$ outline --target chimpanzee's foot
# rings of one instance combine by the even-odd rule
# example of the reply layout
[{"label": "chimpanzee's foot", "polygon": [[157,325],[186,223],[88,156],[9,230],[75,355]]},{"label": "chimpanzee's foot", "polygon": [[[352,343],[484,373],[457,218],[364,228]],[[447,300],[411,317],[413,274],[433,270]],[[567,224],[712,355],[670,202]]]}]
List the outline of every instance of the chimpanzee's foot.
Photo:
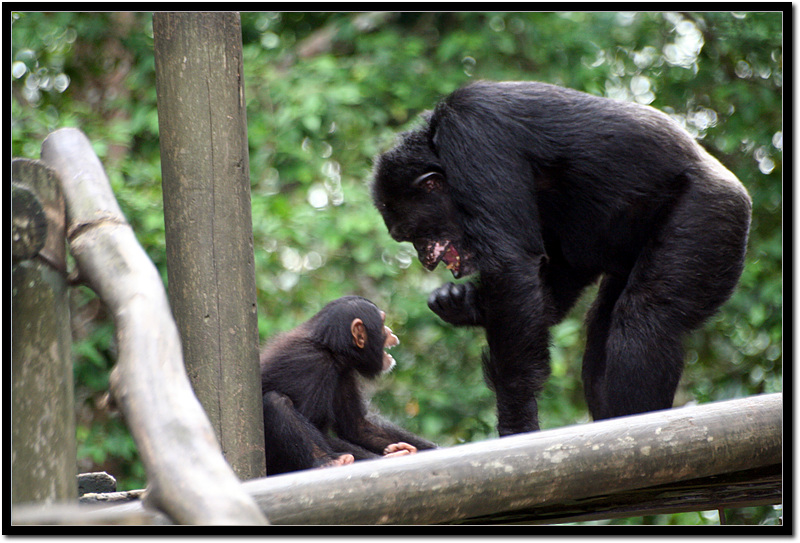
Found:
[{"label": "chimpanzee's foot", "polygon": [[351,464],[355,461],[353,454],[343,454],[338,457],[333,459],[318,466],[318,468],[324,468],[333,467]]}]

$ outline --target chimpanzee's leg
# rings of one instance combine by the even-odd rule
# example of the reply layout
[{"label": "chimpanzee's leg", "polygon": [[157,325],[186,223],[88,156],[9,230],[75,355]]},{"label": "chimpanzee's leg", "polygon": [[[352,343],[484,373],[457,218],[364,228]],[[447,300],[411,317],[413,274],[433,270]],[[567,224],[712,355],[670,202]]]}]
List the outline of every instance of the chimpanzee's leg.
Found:
[{"label": "chimpanzee's leg", "polygon": [[587,343],[583,371],[587,400],[594,419],[620,416],[671,407],[683,366],[682,338],[688,332],[700,326],[731,294],[742,271],[750,216],[749,199],[742,189],[721,182],[709,181],[701,184],[690,185],[660,229],[642,251],[629,275],[624,278],[609,277],[604,280],[597,300],[589,316]]},{"label": "chimpanzee's leg", "polygon": [[347,451],[353,456],[356,461],[379,458],[382,456],[357,445],[334,436],[327,436],[327,440],[331,449],[339,451]]},{"label": "chimpanzee's leg", "polygon": [[332,465],[348,464],[353,462],[353,455],[336,453],[321,432],[295,409],[291,400],[286,396],[277,392],[272,391],[264,394],[263,399],[266,462],[268,475]]},{"label": "chimpanzee's leg", "polygon": [[582,380],[586,399],[590,414],[595,420],[606,418],[605,393],[606,347],[612,312],[619,296],[625,285],[625,280],[607,276],[602,280],[596,299],[587,315],[587,337],[583,362]]}]

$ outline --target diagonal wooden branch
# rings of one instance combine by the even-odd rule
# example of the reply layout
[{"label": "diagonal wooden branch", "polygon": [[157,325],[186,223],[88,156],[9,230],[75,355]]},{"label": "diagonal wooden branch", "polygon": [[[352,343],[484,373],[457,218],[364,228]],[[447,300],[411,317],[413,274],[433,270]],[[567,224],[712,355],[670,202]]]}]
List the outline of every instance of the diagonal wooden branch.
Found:
[{"label": "diagonal wooden branch", "polygon": [[125,416],[137,445],[148,475],[147,501],[166,512],[177,524],[267,524],[266,520],[251,497],[247,495],[223,456],[207,417],[192,390],[184,368],[179,337],[159,274],[143,250],[117,204],[102,166],[85,135],[77,129],[65,128],[50,134],[42,145],[42,160],[60,174],[67,207],[67,236],[81,276],[100,296],[113,314],[116,326],[119,358],[111,376],[111,390]]}]

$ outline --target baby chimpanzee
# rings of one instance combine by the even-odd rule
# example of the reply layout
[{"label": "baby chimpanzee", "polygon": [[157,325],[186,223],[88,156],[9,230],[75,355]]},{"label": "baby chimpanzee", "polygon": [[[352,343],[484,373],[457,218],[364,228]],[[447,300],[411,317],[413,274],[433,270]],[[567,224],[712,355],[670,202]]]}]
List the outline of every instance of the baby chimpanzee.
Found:
[{"label": "baby chimpanzee", "polygon": [[436,445],[367,412],[367,405],[362,396],[358,375],[371,379],[393,368],[395,361],[384,349],[398,344],[399,340],[384,323],[385,313],[368,300],[357,296],[347,296],[331,302],[307,322],[271,341],[261,354],[261,366],[267,474],[271,475],[304,469],[350,464],[355,460],[412,454],[419,449],[433,449]]}]

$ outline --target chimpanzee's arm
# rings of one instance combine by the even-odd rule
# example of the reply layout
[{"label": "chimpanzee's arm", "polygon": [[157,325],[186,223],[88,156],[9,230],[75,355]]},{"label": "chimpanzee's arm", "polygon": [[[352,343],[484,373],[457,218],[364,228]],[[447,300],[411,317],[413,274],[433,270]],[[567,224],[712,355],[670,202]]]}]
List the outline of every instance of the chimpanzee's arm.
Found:
[{"label": "chimpanzee's arm", "polygon": [[484,355],[484,373],[488,383],[496,395],[498,411],[498,432],[502,435],[538,430],[538,408],[536,395],[542,388],[550,373],[549,358],[549,332],[542,287],[538,272],[528,275],[516,273],[486,275],[481,281],[481,295],[493,301],[486,306],[485,326],[489,353]]},{"label": "chimpanzee's arm", "polygon": [[[355,373],[351,373],[341,377],[334,397],[333,410],[335,418],[333,429],[340,441],[348,442],[381,456],[388,445],[399,442],[406,442],[420,449],[436,448],[435,444],[394,425],[377,415],[368,414]],[[358,448],[345,451],[351,453],[358,458]]]},{"label": "chimpanzee's arm", "polygon": [[[508,100],[486,96],[476,97],[463,94],[436,109],[432,123],[435,133],[433,141],[444,170],[453,207],[462,214],[458,219],[470,253],[474,254],[480,274],[480,284],[474,293],[464,291],[462,298],[441,290],[434,308],[441,308],[441,315],[452,323],[459,304],[465,315],[480,315],[473,322],[480,322],[486,328],[489,351],[484,360],[484,372],[497,397],[498,411],[498,430],[503,435],[539,429],[536,395],[549,375],[549,328],[557,311],[544,280],[544,270],[547,260],[537,201],[537,181],[540,171],[531,156],[548,158],[557,154],[541,133],[529,131],[528,126],[520,123]],[[477,303],[468,301],[473,295]]]},{"label": "chimpanzee's arm", "polygon": [[339,420],[335,429],[338,436],[343,440],[354,444],[378,455],[383,455],[386,448],[392,444],[402,442],[408,443],[420,450],[437,448],[434,443],[396,426],[376,415],[370,415],[346,422]]},{"label": "chimpanzee's arm", "polygon": [[[540,273],[547,312],[544,316],[548,326],[556,324],[562,320],[586,286],[596,279],[598,273],[586,272],[578,272],[572,269],[557,256],[554,258],[542,259]],[[472,282],[457,284],[448,282],[431,292],[428,299],[428,307],[447,323],[457,326],[485,326],[484,313],[479,283]]]},{"label": "chimpanzee's arm", "polygon": [[376,415],[370,415],[369,418],[364,418],[348,433],[345,439],[378,454],[382,454],[389,445],[402,442],[410,444],[420,450],[437,448],[435,444],[410,432],[396,426]]},{"label": "chimpanzee's arm", "polygon": [[401,442],[407,443],[421,450],[438,448],[436,444],[415,434],[393,424],[376,413],[371,413],[365,418],[368,430],[379,436],[390,440],[390,444]]}]

